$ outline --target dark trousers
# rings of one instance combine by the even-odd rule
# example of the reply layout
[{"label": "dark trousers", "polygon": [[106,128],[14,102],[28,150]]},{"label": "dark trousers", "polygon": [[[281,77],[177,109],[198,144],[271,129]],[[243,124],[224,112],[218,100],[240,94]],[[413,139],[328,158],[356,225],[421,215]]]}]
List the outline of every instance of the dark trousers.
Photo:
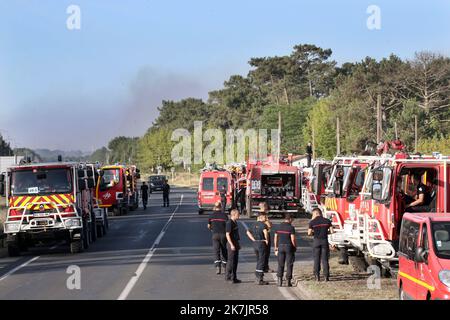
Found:
[{"label": "dark trousers", "polygon": [[280,244],[278,248],[278,267],[277,276],[282,279],[284,272],[285,266],[286,264],[286,277],[287,281],[292,279],[294,260],[295,262],[295,253],[294,249],[292,245],[288,245]]},{"label": "dark trousers", "polygon": [[269,261],[271,250],[271,243],[270,232],[269,234],[268,241],[268,245],[266,247],[266,253],[264,263],[264,272],[268,272],[269,270]]},{"label": "dark trousers", "polygon": [[257,279],[262,280],[264,276],[264,269],[266,258],[267,250],[267,246],[265,242],[266,241],[255,241],[254,244],[254,249],[256,256],[256,261],[257,259],[255,273]]},{"label": "dark trousers", "polygon": [[213,233],[212,238],[213,249],[215,258],[214,262],[216,267],[222,266],[221,265],[221,263],[226,265],[228,255],[227,252],[227,241],[226,236],[225,234],[217,233]]},{"label": "dark trousers", "polygon": [[320,274],[321,268],[321,264],[322,262],[323,273],[325,277],[329,277],[329,254],[330,256],[329,248],[328,239],[314,239],[313,244],[314,267],[314,274],[317,276],[321,275]]},{"label": "dark trousers", "polygon": [[148,197],[143,197],[142,200],[143,205],[144,209],[146,208],[148,201]]},{"label": "dark trousers", "polygon": [[167,194],[163,194],[163,206],[169,206],[169,195]]},{"label": "dark trousers", "polygon": [[239,255],[239,246],[238,244],[235,251],[231,250],[229,243],[227,243],[227,254],[228,256],[226,270],[226,279],[229,280],[233,280],[237,279],[237,270]]}]

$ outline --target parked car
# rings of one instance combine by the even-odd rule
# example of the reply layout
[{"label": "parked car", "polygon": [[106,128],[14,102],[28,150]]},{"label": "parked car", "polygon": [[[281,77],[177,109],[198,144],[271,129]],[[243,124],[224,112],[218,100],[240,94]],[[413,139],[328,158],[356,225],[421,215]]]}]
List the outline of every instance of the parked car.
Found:
[{"label": "parked car", "polygon": [[149,190],[151,194],[154,191],[162,191],[163,187],[163,182],[166,180],[168,180],[166,175],[154,175],[149,177]]}]

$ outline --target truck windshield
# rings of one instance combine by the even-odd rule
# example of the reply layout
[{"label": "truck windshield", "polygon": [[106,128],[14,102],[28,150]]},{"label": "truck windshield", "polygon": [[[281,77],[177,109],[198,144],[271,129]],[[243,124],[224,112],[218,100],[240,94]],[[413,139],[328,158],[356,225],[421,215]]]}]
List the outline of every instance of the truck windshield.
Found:
[{"label": "truck windshield", "polygon": [[72,187],[71,170],[68,168],[57,168],[55,169],[34,169],[13,171],[11,178],[11,193],[13,196],[20,195],[47,194],[64,193],[72,193]]},{"label": "truck windshield", "polygon": [[120,170],[118,169],[106,169],[104,170],[103,171],[103,176],[101,177],[101,181],[100,185],[102,190],[105,189],[110,188],[116,185],[120,182]]},{"label": "truck windshield", "polygon": [[432,222],[432,229],[433,241],[436,254],[439,258],[446,259],[450,259],[450,222]]}]

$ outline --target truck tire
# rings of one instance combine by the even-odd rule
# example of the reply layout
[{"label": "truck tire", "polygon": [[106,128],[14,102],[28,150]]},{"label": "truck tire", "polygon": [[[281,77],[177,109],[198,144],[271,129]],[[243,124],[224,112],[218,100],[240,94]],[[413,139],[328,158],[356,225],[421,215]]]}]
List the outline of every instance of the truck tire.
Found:
[{"label": "truck tire", "polygon": [[349,261],[354,270],[355,271],[359,273],[363,273],[367,272],[367,268],[368,266],[363,256],[358,255],[356,256],[349,256]]},{"label": "truck tire", "polygon": [[116,208],[113,208],[112,212],[112,216],[119,216],[121,214],[121,210],[120,209],[115,207]]},{"label": "truck tire", "polygon": [[15,257],[20,256],[20,250],[19,246],[15,243],[11,243],[9,244],[8,245],[8,253],[9,257]]},{"label": "truck tire", "polygon": [[97,239],[97,229],[95,217],[95,213],[94,216],[92,220],[91,221],[90,232],[91,230],[91,237],[92,243],[96,241]]},{"label": "truck tire", "polygon": [[346,248],[339,248],[339,253],[338,264],[347,265],[349,264],[349,258],[348,253]]},{"label": "truck tire", "polygon": [[82,239],[83,249],[85,250],[89,248],[90,241],[89,237],[90,239],[89,225],[86,221],[83,221],[82,235]]},{"label": "truck tire", "polygon": [[97,237],[100,238],[104,236],[104,224],[102,225],[97,225],[96,229],[97,231]]},{"label": "truck tire", "polygon": [[75,240],[70,242],[70,250],[71,254],[74,254],[81,253],[83,249],[83,241],[81,240]]}]

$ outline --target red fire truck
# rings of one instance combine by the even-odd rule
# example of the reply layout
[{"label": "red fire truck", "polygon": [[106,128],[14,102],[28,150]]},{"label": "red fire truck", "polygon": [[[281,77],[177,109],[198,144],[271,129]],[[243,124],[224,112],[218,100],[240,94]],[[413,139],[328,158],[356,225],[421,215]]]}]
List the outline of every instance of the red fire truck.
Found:
[{"label": "red fire truck", "polygon": [[[367,266],[375,264],[381,267],[382,275],[388,275],[397,269],[398,257],[397,253],[399,234],[403,215],[406,211],[419,210],[418,212],[432,212],[441,213],[447,210],[449,195],[448,183],[449,179],[449,160],[430,156],[410,156],[402,151],[392,155],[386,154],[376,157],[374,161],[370,157],[369,162],[360,167],[359,171],[365,174],[359,180],[364,182],[361,189],[361,183],[356,184],[360,189],[353,202],[348,197],[343,199],[341,204],[331,198],[327,202],[328,216],[332,218],[338,232],[330,237],[330,243],[337,245],[344,255],[348,254],[353,267],[358,271],[366,270]],[[427,190],[428,198],[426,205],[414,208],[407,208],[406,204],[415,197],[417,182],[413,183],[412,176],[420,176],[421,181]],[[351,169],[343,175],[351,177]],[[335,187],[332,180],[330,187]],[[350,185],[344,182],[344,187]],[[354,203],[354,207],[349,207]]]},{"label": "red fire truck", "polygon": [[266,161],[247,162],[247,179],[246,200],[247,213],[250,217],[257,211],[260,203],[266,202],[269,207],[269,213],[274,214],[280,214],[286,212],[290,212],[296,214],[302,210],[300,203],[301,193],[301,170],[298,166],[293,166],[290,158],[281,157],[278,161],[269,155]]},{"label": "red fire truck", "polygon": [[129,210],[134,210],[138,208],[139,200],[137,186],[137,181],[140,177],[139,171],[136,166],[112,165],[105,166],[100,169],[96,192],[96,196],[100,208],[105,208],[114,215],[120,215],[127,214]]},{"label": "red fire truck", "polygon": [[231,172],[224,169],[218,169],[206,169],[202,170],[200,178],[197,196],[199,214],[201,214],[205,211],[213,209],[214,205],[217,201],[221,201],[220,193],[222,189],[226,190],[226,210],[230,210],[233,204],[234,199],[233,198],[235,183]]},{"label": "red fire truck", "polygon": [[57,239],[62,239],[68,241],[71,253],[77,253],[88,246],[95,237],[92,221],[91,190],[94,186],[93,180],[85,178],[93,175],[93,173],[75,163],[56,162],[39,164],[31,163],[15,166],[8,168],[6,178],[6,191],[8,210],[3,232],[7,235],[8,252],[10,256],[16,256],[37,243]]}]

